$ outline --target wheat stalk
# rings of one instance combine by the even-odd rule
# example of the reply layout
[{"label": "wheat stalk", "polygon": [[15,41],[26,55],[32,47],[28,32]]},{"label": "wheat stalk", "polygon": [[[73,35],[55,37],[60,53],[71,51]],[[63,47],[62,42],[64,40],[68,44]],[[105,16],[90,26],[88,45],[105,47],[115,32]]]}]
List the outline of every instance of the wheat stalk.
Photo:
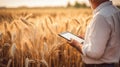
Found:
[{"label": "wheat stalk", "polygon": [[25,61],[25,67],[29,67],[30,62],[31,63],[35,63],[35,61],[33,60],[28,59],[30,58],[26,58]]},{"label": "wheat stalk", "polygon": [[14,42],[11,47],[10,54],[14,59],[14,55],[16,50],[16,44]]},{"label": "wheat stalk", "polygon": [[29,14],[28,15],[23,18],[26,19],[30,18],[33,14],[31,13]]},{"label": "wheat stalk", "polygon": [[8,67],[10,67],[12,62],[12,59],[9,59],[7,66]]},{"label": "wheat stalk", "polygon": [[3,34],[4,33],[0,32],[0,42],[2,40]]},{"label": "wheat stalk", "polygon": [[47,66],[45,67],[48,67],[48,63],[43,59],[41,60],[39,61]]}]

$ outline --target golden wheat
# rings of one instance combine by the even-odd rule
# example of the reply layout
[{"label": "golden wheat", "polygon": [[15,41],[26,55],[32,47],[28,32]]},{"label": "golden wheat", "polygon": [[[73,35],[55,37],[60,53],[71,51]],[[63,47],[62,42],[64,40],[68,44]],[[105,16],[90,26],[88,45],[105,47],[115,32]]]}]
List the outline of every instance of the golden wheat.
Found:
[{"label": "golden wheat", "polygon": [[57,35],[59,33],[64,31],[68,31],[77,34],[75,35],[80,35],[84,37],[84,34],[87,26],[89,22],[92,17],[90,9],[72,9],[74,8],[69,9],[65,9],[59,8],[61,9],[32,9],[29,11],[26,9],[21,10],[21,9],[16,10],[14,9],[9,9],[8,12],[3,11],[5,10],[0,9],[0,52],[0,67],[43,67],[81,67],[82,63],[81,61],[81,57],[78,51],[77,51],[73,48],[67,44],[67,41]]}]

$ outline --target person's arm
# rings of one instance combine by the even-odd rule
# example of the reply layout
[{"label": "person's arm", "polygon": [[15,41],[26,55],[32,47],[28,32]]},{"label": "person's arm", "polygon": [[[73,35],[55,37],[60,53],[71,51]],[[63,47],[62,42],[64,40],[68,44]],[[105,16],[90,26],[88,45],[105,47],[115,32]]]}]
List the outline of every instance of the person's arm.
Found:
[{"label": "person's arm", "polygon": [[75,40],[74,39],[70,39],[72,40],[67,42],[71,45],[71,46],[75,48],[82,54],[82,44],[81,44]]},{"label": "person's arm", "polygon": [[104,52],[106,48],[108,41],[110,37],[111,29],[110,25],[109,25],[104,16],[100,15],[97,15],[93,20],[91,27],[90,25],[90,30],[88,34],[86,35],[88,35],[87,40],[83,47],[82,48],[83,55],[84,55],[91,58],[96,59],[100,59],[104,54]]}]

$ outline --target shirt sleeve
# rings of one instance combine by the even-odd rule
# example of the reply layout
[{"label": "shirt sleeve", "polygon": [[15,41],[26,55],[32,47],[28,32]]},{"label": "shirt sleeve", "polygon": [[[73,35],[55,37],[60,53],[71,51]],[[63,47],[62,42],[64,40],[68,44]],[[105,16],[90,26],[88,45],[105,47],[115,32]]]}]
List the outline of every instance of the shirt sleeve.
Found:
[{"label": "shirt sleeve", "polygon": [[104,16],[100,15],[96,15],[93,19],[92,23],[89,29],[89,32],[86,34],[87,36],[85,40],[86,43],[83,45],[82,49],[83,55],[94,59],[100,59],[104,54],[105,49],[107,45],[107,43],[110,37],[111,30],[110,26],[106,20]]}]

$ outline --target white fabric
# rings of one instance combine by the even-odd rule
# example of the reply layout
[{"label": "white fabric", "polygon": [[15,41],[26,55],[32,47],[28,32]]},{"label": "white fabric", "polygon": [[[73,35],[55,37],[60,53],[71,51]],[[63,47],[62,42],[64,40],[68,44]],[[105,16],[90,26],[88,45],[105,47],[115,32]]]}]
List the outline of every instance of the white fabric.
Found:
[{"label": "white fabric", "polygon": [[85,40],[82,50],[83,53],[82,58],[84,63],[89,64],[93,64],[110,63],[118,63],[120,58],[120,10],[114,6],[113,6],[111,1],[106,1],[108,2],[105,2],[98,6],[94,11],[94,15],[92,20],[88,26],[87,29],[85,36]]}]

